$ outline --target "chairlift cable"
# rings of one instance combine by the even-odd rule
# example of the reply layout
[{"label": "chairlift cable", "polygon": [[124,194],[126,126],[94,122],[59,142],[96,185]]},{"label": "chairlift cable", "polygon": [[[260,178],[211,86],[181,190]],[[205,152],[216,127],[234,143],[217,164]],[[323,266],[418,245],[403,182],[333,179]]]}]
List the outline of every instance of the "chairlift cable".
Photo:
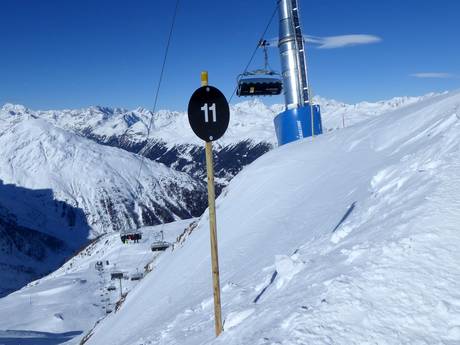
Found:
[{"label": "chairlift cable", "polygon": [[[278,11],[278,5],[280,1],[281,0],[276,1],[276,6],[268,22],[268,23],[263,32],[260,39],[257,44],[244,70],[243,74],[247,73],[248,69],[252,62],[260,46],[260,42],[263,41],[265,36],[269,29],[274,18]],[[229,100],[229,104],[231,102],[238,88],[237,86],[233,91],[233,92]]]},{"label": "chairlift cable", "polygon": [[[173,33],[178,11],[180,0],[176,0],[172,21],[168,37],[164,56],[159,79],[156,90],[155,95],[153,108],[152,113],[147,130],[146,143],[144,147],[147,147],[153,122],[153,120],[157,105],[162,82],[163,80],[164,73],[168,55]],[[141,161],[137,178],[140,187],[141,187],[140,180],[139,181],[141,175],[142,169],[144,164],[145,156],[141,154]],[[141,150],[139,153],[143,152]]]},{"label": "chairlift cable", "polygon": [[[150,119],[149,124],[147,128],[146,142],[146,146],[144,148],[148,145],[148,141],[150,136],[154,116],[158,102],[159,95],[162,83],[170,46],[172,39],[173,34],[177,16],[180,0],[176,0],[171,24],[169,32],[167,41],[160,74],[159,79],[155,93],[154,103],[152,111],[152,115]],[[141,155],[141,160],[137,177],[139,191],[143,189],[140,181],[140,178],[145,159],[145,156],[141,154],[142,150],[137,153]],[[117,261],[119,260],[120,256],[123,246],[121,246],[118,252]]]}]

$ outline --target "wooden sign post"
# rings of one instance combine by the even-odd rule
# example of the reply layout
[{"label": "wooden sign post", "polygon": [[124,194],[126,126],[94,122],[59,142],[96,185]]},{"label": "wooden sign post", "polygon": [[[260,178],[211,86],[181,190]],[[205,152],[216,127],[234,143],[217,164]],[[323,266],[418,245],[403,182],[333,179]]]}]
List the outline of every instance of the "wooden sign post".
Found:
[{"label": "wooden sign post", "polygon": [[217,337],[223,330],[222,319],[219,268],[215,200],[214,171],[212,141],[219,139],[225,132],[228,126],[229,120],[229,108],[228,103],[223,94],[216,88],[208,85],[208,72],[201,72],[201,88],[197,89],[190,99],[188,109],[188,115],[190,124],[196,135],[205,141],[205,149],[207,177],[210,235],[212,271],[214,303],[215,325],[215,332]]},{"label": "wooden sign post", "polygon": [[[219,336],[222,331],[222,316],[221,307],[220,282],[217,237],[216,215],[215,206],[215,192],[214,173],[213,154],[212,141],[207,141],[205,144],[205,149],[207,173],[208,204],[209,208],[210,239],[211,247],[211,257],[212,267],[213,285],[214,303],[215,325],[215,330],[216,336]],[[201,86],[208,86],[208,72],[201,72]]]}]

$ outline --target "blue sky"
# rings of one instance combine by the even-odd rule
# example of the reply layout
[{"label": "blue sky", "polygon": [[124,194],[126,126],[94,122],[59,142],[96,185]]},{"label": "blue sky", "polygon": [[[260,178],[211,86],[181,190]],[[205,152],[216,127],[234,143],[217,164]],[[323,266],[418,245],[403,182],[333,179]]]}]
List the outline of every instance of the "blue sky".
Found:
[{"label": "blue sky", "polygon": [[[133,108],[140,106],[152,108],[156,88],[175,1],[171,0],[0,0],[0,105],[6,102],[19,103],[35,109],[72,108],[99,105]],[[304,34],[314,37],[315,42],[308,45],[310,81],[315,94],[348,102],[383,99],[403,95],[418,95],[433,91],[460,89],[460,26],[458,22],[460,10],[460,0],[390,0],[380,1],[358,0],[300,0]],[[211,84],[218,86],[229,98],[234,88],[236,75],[242,71],[275,6],[275,0],[181,0],[158,107],[180,110],[185,110],[190,95],[199,84],[199,72],[204,69],[209,70]],[[278,51],[274,47],[270,51],[272,67],[279,69]],[[267,35],[269,39],[278,37],[276,17]],[[266,103],[283,103],[282,96],[265,99]],[[263,60],[260,51],[252,67],[261,67]],[[365,41],[369,44],[346,45]]]}]

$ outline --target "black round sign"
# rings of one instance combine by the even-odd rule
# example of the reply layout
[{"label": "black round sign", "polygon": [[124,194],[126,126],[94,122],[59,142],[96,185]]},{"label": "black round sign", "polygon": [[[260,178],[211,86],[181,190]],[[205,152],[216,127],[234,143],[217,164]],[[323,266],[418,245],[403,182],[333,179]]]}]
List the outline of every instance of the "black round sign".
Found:
[{"label": "black round sign", "polygon": [[203,86],[194,92],[188,104],[188,119],[193,131],[198,137],[207,142],[216,140],[222,137],[228,127],[230,115],[229,106],[227,100],[220,90],[212,86]]}]

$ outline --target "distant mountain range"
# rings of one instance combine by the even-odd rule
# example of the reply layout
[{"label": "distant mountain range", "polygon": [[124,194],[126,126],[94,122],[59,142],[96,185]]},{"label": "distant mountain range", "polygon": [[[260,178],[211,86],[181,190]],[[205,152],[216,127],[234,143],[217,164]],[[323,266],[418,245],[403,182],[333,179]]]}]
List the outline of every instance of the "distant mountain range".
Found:
[{"label": "distant mountain range", "polygon": [[[100,144],[117,147],[130,152],[139,154],[200,179],[205,179],[205,170],[202,143],[190,129],[186,113],[166,110],[161,110],[154,114],[149,110],[142,108],[131,110],[98,106],[73,110],[34,111],[19,105],[5,104],[0,113],[0,118],[13,114],[43,119],[57,127],[92,140]],[[283,105],[267,106],[258,99],[254,99],[231,106],[231,118],[229,128],[225,136],[214,145],[216,153],[216,174],[222,187],[246,165],[277,145],[273,125],[273,118],[284,109]],[[376,102],[361,102],[354,105],[318,97],[315,101],[322,106],[324,130],[329,131],[348,126],[372,117],[422,100],[434,96],[434,93],[419,97],[397,97],[389,100]],[[152,124],[150,136],[147,138],[150,120]]]}]

